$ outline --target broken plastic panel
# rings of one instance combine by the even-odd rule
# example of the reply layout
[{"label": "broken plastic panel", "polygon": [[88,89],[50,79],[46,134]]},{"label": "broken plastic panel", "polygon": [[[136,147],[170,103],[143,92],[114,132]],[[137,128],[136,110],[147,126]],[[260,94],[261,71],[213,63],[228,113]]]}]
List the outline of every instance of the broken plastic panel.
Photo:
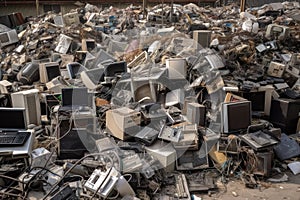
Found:
[{"label": "broken plastic panel", "polygon": [[61,34],[59,38],[59,41],[55,49],[55,51],[63,54],[66,54],[69,49],[73,39],[70,37],[63,34]]}]

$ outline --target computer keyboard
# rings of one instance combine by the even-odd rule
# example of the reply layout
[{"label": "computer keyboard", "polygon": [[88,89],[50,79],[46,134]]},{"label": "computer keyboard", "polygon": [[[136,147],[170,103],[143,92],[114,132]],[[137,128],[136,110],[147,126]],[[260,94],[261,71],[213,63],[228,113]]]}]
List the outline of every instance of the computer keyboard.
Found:
[{"label": "computer keyboard", "polygon": [[30,135],[30,132],[20,132],[14,131],[16,132],[0,132],[0,146],[20,146],[24,144],[26,142]]}]

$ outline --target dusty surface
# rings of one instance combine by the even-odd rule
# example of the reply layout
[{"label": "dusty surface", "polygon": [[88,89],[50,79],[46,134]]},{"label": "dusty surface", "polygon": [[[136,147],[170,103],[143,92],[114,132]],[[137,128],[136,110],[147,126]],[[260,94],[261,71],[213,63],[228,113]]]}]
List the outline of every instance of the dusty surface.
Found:
[{"label": "dusty surface", "polygon": [[196,195],[204,200],[206,199],[211,200],[233,200],[231,199],[247,200],[300,200],[300,174],[294,175],[289,172],[285,172],[289,177],[289,181],[282,183],[270,183],[264,182],[265,187],[261,187],[261,189],[252,189],[246,188],[242,182],[238,180],[231,181],[226,185],[227,189],[226,193],[224,187],[220,187],[218,193],[213,194],[210,196],[206,194],[200,195]]}]

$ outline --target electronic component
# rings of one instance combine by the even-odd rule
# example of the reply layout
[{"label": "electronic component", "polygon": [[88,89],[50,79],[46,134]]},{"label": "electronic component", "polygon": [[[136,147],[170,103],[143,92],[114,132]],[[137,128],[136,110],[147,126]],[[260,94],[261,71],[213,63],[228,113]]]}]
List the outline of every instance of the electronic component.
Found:
[{"label": "electronic component", "polygon": [[21,132],[15,131],[13,132],[0,132],[0,145],[4,147],[5,146],[20,146],[24,144],[26,142],[30,135],[30,132]]},{"label": "electronic component", "polygon": [[29,89],[31,90],[27,90],[16,92],[11,94],[12,103],[14,108],[25,108],[26,117],[27,121],[26,120],[27,125],[31,124],[40,125],[41,123],[41,111],[40,107],[39,90],[37,89]]},{"label": "electronic component", "polygon": [[172,145],[172,144],[160,141],[158,141],[153,144],[153,145],[145,147],[145,149],[147,152],[147,153],[151,155],[158,160],[165,169],[170,172],[174,170],[175,166],[176,155],[176,151]]},{"label": "electronic component", "polygon": [[122,159],[122,169],[123,173],[129,173],[138,172],[143,166],[143,165],[142,161],[138,155],[139,154],[135,154],[132,156],[128,156]]},{"label": "electronic component", "polygon": [[19,40],[17,32],[14,28],[13,30],[12,30],[5,32],[0,33],[0,46],[2,47],[12,44],[17,43]]},{"label": "electronic component", "polygon": [[276,78],[281,78],[285,70],[285,67],[287,67],[283,64],[275,62],[272,61],[269,65],[268,68],[267,73],[269,76],[278,77]]},{"label": "electronic component", "polygon": [[148,56],[147,52],[145,51],[144,51],[137,56],[128,64],[128,68],[133,68],[141,64],[147,60]]},{"label": "electronic component", "polygon": [[0,90],[1,94],[7,94],[12,91],[12,83],[6,80],[2,80],[1,82],[0,80]]},{"label": "electronic component", "polygon": [[[257,135],[257,136],[249,134],[246,134],[244,135],[239,136],[241,139],[243,141],[256,151],[261,150],[268,147],[275,145],[279,142],[278,141],[270,137],[269,139],[266,135],[264,139],[263,136]],[[268,142],[267,140],[268,138]]]},{"label": "electronic component", "polygon": [[90,177],[86,182],[84,186],[89,190],[95,192],[97,192],[101,197],[105,198],[109,197],[108,196],[115,186],[116,185],[119,178],[119,172],[113,167],[104,172],[98,169],[94,170],[94,171]]},{"label": "electronic component", "polygon": [[181,137],[179,141],[177,142],[172,142],[176,150],[184,150],[182,149],[189,150],[197,150],[199,146],[198,140],[198,136],[197,125],[195,124],[189,124],[184,126],[183,127],[181,133]]},{"label": "electronic component", "polygon": [[194,123],[201,126],[205,126],[206,118],[206,110],[205,106],[197,103],[188,103],[187,106],[187,118],[190,123],[194,124]]},{"label": "electronic component", "polygon": [[267,28],[266,32],[265,37],[269,39],[276,39],[283,40],[287,38],[289,36],[290,28],[288,27],[275,24],[271,24],[267,26]]},{"label": "electronic component", "polygon": [[75,191],[68,185],[67,185],[63,187],[56,193],[51,197],[50,196],[49,200],[77,200],[79,199],[76,195]]},{"label": "electronic component", "polygon": [[246,130],[251,123],[251,102],[249,101],[240,101],[236,102],[222,103],[221,114],[222,125],[223,131],[224,133],[237,132],[242,130]]},{"label": "electronic component", "polygon": [[138,133],[134,135],[134,137],[136,140],[141,142],[146,145],[151,145],[156,139],[158,135],[158,131],[150,127],[146,126],[147,127],[141,127],[141,129]]},{"label": "electronic component", "polygon": [[141,114],[138,112],[134,110],[130,109],[126,107],[123,107],[111,110],[110,110],[106,112],[106,126],[108,130],[113,136],[118,138],[122,140],[129,136],[126,132],[128,133],[130,132],[129,130],[130,128],[134,128],[139,126],[141,121]]},{"label": "electronic component", "polygon": [[175,176],[176,182],[176,193],[174,194],[174,198],[175,197],[182,200],[187,200],[191,199],[190,193],[188,187],[187,181],[185,175],[183,174],[179,174],[181,175],[177,175]]},{"label": "electronic component", "polygon": [[159,134],[158,137],[158,138],[168,141],[175,142],[179,142],[181,135],[181,130],[164,125],[161,129]]},{"label": "electronic component", "polygon": [[168,78],[171,79],[185,79],[187,71],[187,69],[186,60],[183,58],[171,58],[166,60],[166,66],[168,70]]},{"label": "electronic component", "polygon": [[212,31],[208,30],[197,30],[193,31],[193,39],[204,48],[210,47],[209,46],[211,41],[211,37]]}]

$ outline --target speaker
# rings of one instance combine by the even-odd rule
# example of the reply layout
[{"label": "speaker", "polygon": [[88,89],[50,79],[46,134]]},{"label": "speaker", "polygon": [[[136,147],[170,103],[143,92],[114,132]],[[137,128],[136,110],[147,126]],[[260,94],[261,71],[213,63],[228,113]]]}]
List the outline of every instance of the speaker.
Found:
[{"label": "speaker", "polygon": [[270,118],[270,122],[276,127],[281,128],[283,133],[290,134],[295,134],[296,132],[297,124],[299,116],[300,108],[300,99],[297,100],[282,98],[278,99],[273,99],[271,103]]}]

